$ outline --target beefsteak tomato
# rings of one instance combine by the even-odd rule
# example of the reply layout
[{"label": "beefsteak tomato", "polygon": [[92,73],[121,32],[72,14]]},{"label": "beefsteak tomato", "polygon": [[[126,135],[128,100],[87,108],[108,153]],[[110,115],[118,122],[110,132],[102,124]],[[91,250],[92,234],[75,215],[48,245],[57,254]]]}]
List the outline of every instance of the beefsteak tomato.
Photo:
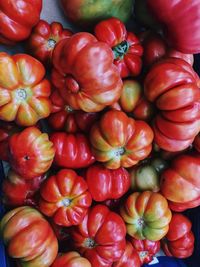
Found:
[{"label": "beefsteak tomato", "polygon": [[28,50],[33,56],[39,60],[44,64],[47,66],[50,66],[52,62],[52,57],[53,51],[57,43],[62,40],[66,38],[71,38],[69,37],[73,34],[70,30],[66,29],[64,29],[61,23],[57,22],[52,22],[50,25],[47,21],[41,20],[40,20],[36,26],[34,28],[28,40],[27,41],[27,46]]},{"label": "beefsteak tomato", "polygon": [[72,236],[75,246],[82,255],[88,259],[93,267],[111,267],[112,263],[120,259],[124,252],[126,242],[125,238],[126,234],[126,228],[124,223],[121,217],[116,213],[110,211],[106,206],[102,205],[96,205],[91,208],[88,213],[85,217],[80,225],[74,227],[72,231]]},{"label": "beefsteak tomato", "polygon": [[130,76],[137,76],[140,74],[142,67],[142,61],[141,57],[143,53],[143,48],[139,40],[136,35],[132,32],[127,32],[126,28],[122,21],[116,18],[109,18],[98,23],[95,27],[94,31],[96,36],[98,40],[107,43],[111,47],[114,55],[114,64],[116,65],[121,76],[123,78]]},{"label": "beefsteak tomato", "polygon": [[84,168],[94,163],[95,159],[95,158],[91,150],[88,140],[84,134],[68,134],[64,132],[59,132],[51,134],[50,139],[53,143],[56,152],[55,153],[54,163],[59,167],[70,168],[76,169],[79,168]]},{"label": "beefsteak tomato", "polygon": [[89,192],[91,193],[93,200],[98,201],[102,201],[121,198],[129,189],[130,187],[130,178],[129,174],[127,170],[123,168],[120,168],[115,170],[111,170],[107,168],[102,165],[97,163],[91,166],[87,169],[86,175],[86,179],[88,186]]},{"label": "beefsteak tomato", "polygon": [[19,260],[20,266],[39,267],[48,267],[52,264],[55,259],[57,255],[58,249],[58,244],[57,239],[52,229],[49,224],[43,216],[36,210],[30,207],[26,206],[21,207],[17,208],[10,211],[3,217],[0,223],[0,229],[1,235],[6,246],[9,256]]},{"label": "beefsteak tomato", "polygon": [[87,212],[92,202],[92,198],[88,190],[88,187],[86,182],[82,177],[77,175],[76,172],[70,169],[62,169],[55,175],[49,177],[42,185],[40,191],[40,195],[39,208],[42,213],[49,217],[53,217],[54,222],[59,225],[67,227],[73,225],[77,225],[81,223]]},{"label": "beefsteak tomato", "polygon": [[161,191],[163,195],[169,202],[170,208],[175,211],[181,211],[198,206],[200,203],[200,156],[196,155],[188,155],[184,154],[177,157],[172,161],[171,166],[162,173],[161,178]]},{"label": "beefsteak tomato", "polygon": [[14,121],[18,124],[22,126],[31,126],[36,124],[38,120],[48,117],[51,112],[51,103],[49,98],[51,91],[51,87],[49,81],[46,79],[44,79],[45,73],[45,69],[41,63],[37,60],[29,55],[23,54],[18,54],[11,56],[4,52],[0,52],[0,57],[0,119],[7,121]]},{"label": "beefsteak tomato", "polygon": [[33,126],[32,127],[28,127],[21,132],[15,134],[10,137],[9,142],[9,155],[10,163],[12,167],[18,174],[26,179],[31,179],[39,176],[45,173],[51,166],[55,154],[55,150],[51,141],[50,142],[47,133],[43,133],[37,128]]},{"label": "beefsteak tomato", "polygon": [[130,167],[136,164],[141,160],[145,158],[150,154],[152,147],[153,136],[153,132],[148,124],[143,121],[136,121],[132,118],[128,117],[124,112],[115,110],[110,110],[103,114],[99,122],[98,122],[91,128],[90,135],[90,139],[94,155],[97,161],[103,162],[105,166],[111,169],[116,169],[120,167]]},{"label": "beefsteak tomato", "polygon": [[122,82],[117,68],[113,63],[114,57],[111,48],[106,43],[100,42],[91,34],[86,32],[80,32],[73,35],[71,38],[60,41],[54,49],[53,58],[53,62],[54,68],[52,72],[52,81],[55,87],[59,90],[60,94],[67,104],[71,106],[74,109],[80,109],[87,112],[96,112],[101,110],[117,101],[119,99],[122,89]]},{"label": "beefsteak tomato", "polygon": [[42,0],[8,0],[4,1],[1,1],[0,6],[0,23],[1,27],[0,32],[0,43],[7,44],[13,44],[20,41],[25,40],[30,34],[32,29],[38,22],[40,18],[40,13],[42,9]]},{"label": "beefsteak tomato", "polygon": [[71,252],[60,254],[58,256],[54,262],[51,266],[52,267],[91,267],[91,265],[89,261],[85,258],[81,256],[78,252],[72,251]]},{"label": "beefsteak tomato", "polygon": [[191,256],[194,250],[194,236],[191,230],[192,225],[189,219],[185,216],[181,214],[175,213],[172,215],[172,219],[169,225],[169,230],[166,236],[162,241],[162,248],[164,252],[167,256],[172,256],[178,258],[186,258]]},{"label": "beefsteak tomato", "polygon": [[157,241],[164,237],[168,231],[171,218],[171,212],[168,206],[167,200],[160,194],[148,191],[145,191],[141,193],[137,192],[133,193],[126,199],[125,203],[121,206],[120,213],[126,224],[127,233],[131,236],[137,239],[141,240],[148,239],[152,241]]},{"label": "beefsteak tomato", "polygon": [[200,6],[198,0],[192,0],[189,5],[187,0],[147,0],[147,4],[150,10],[155,17],[157,21],[161,23],[163,27],[167,42],[172,46],[178,50],[184,53],[189,53],[194,54],[200,52],[199,42],[200,28],[199,30],[200,18]]},{"label": "beefsteak tomato", "polygon": [[137,252],[139,255],[140,261],[142,265],[145,264],[147,264],[151,262],[156,253],[158,253],[160,249],[160,241],[151,241],[147,239],[143,240],[138,240],[134,238],[130,237],[129,240],[131,243],[133,247]]},{"label": "beefsteak tomato", "polygon": [[149,101],[153,102],[155,101],[156,105],[160,112],[155,118],[154,127],[155,141],[159,147],[165,150],[173,152],[184,150],[191,144],[200,130],[200,81],[198,76],[187,62],[181,59],[175,58],[168,58],[157,63],[151,68],[145,79],[145,93]]}]

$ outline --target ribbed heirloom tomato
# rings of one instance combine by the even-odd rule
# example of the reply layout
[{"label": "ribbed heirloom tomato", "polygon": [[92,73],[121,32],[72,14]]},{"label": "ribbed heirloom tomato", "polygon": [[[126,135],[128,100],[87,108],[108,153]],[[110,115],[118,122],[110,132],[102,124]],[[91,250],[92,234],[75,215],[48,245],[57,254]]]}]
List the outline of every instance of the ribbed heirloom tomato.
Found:
[{"label": "ribbed heirloom tomato", "polygon": [[141,193],[137,192],[133,193],[129,196],[121,207],[120,213],[126,224],[127,233],[131,236],[137,239],[141,240],[148,239],[152,241],[157,241],[164,237],[168,231],[171,218],[171,212],[168,206],[167,200],[160,194],[149,191],[145,191]]},{"label": "ribbed heirloom tomato", "polygon": [[77,225],[81,223],[87,212],[92,202],[92,198],[88,190],[88,187],[86,182],[82,177],[77,175],[76,172],[70,169],[62,169],[55,175],[49,177],[42,185],[40,191],[40,196],[39,207],[40,211],[46,215],[46,216],[53,217],[54,222],[59,225],[66,226]]},{"label": "ribbed heirloom tomato", "polygon": [[81,223],[72,230],[72,238],[75,246],[82,255],[88,259],[93,267],[111,267],[113,262],[117,261],[123,255],[126,243],[125,237],[126,235],[126,228],[124,223],[121,217],[116,213],[110,211],[106,206],[102,205],[96,205],[91,208]]},{"label": "ribbed heirloom tomato", "polygon": [[91,265],[89,261],[85,258],[81,256],[78,252],[72,251],[71,252],[60,254],[59,253],[54,263],[50,266],[53,267],[91,267]]},{"label": "ribbed heirloom tomato", "polygon": [[146,77],[144,83],[146,96],[148,100],[155,103],[160,112],[158,114],[155,118],[154,125],[155,142],[157,143],[159,147],[165,150],[173,152],[184,150],[191,144],[200,130],[200,80],[198,76],[194,71],[191,65],[182,59],[174,58],[167,58],[153,65]]},{"label": "ribbed heirloom tomato", "polygon": [[40,13],[42,9],[42,0],[3,0],[0,4],[0,23],[1,27],[0,32],[0,43],[9,44],[13,44],[16,42],[24,40],[30,35],[32,29],[38,22],[40,17]]},{"label": "ribbed heirloom tomato", "polygon": [[51,91],[51,87],[49,81],[46,79],[44,79],[45,73],[45,69],[39,61],[32,57],[26,54],[18,54],[11,56],[4,52],[0,52],[0,119],[7,121],[14,121],[18,124],[22,126],[31,126],[36,124],[38,120],[48,117],[51,112],[51,102],[49,98]]},{"label": "ribbed heirloom tomato", "polygon": [[13,169],[20,175],[26,179],[31,179],[39,176],[46,172],[51,166],[55,154],[55,150],[52,143],[49,139],[48,134],[42,132],[38,129],[33,126],[32,127],[28,127],[21,132],[13,135],[9,140],[9,153],[10,163]]},{"label": "ribbed heirloom tomato", "polygon": [[130,167],[136,164],[141,160],[145,158],[150,154],[152,147],[153,136],[153,132],[150,127],[146,122],[142,121],[137,121],[132,118],[127,116],[124,112],[115,110],[105,112],[99,121],[91,128],[90,135],[90,141],[92,146],[92,150],[97,161],[103,162],[105,166],[111,169],[116,169],[120,167]]},{"label": "ribbed heirloom tomato", "polygon": [[52,81],[55,87],[59,90],[60,94],[67,104],[71,106],[74,109],[80,109],[89,112],[96,112],[101,110],[107,106],[112,104],[118,100],[120,96],[122,88],[122,82],[117,68],[113,63],[114,57],[111,48],[106,43],[100,42],[92,34],[85,32],[80,32],[73,35],[71,38],[60,41],[54,49],[53,58],[53,62],[54,68],[52,72]]},{"label": "ribbed heirloom tomato", "polygon": [[95,35],[99,41],[107,43],[112,49],[114,56],[114,63],[117,67],[122,78],[130,76],[137,76],[140,74],[142,67],[142,61],[141,57],[143,53],[143,48],[141,45],[139,40],[136,35],[132,32],[127,32],[126,28],[122,21],[116,18],[109,18],[98,23],[95,27]]},{"label": "ribbed heirloom tomato", "polygon": [[52,57],[53,51],[57,43],[63,39],[68,38],[72,35],[71,31],[67,29],[64,29],[61,23],[57,22],[53,22],[50,24],[44,20],[40,20],[36,26],[34,28],[27,42],[27,46],[30,53],[31,54],[47,66],[51,65],[52,61]]},{"label": "ribbed heirloom tomato", "polygon": [[1,219],[0,225],[0,229],[1,235],[6,246],[9,256],[14,258],[19,261],[19,266],[40,267],[48,267],[52,264],[55,259],[57,255],[58,249],[58,242],[56,237],[52,229],[49,224],[46,220],[37,210],[27,206],[23,206],[10,211]]},{"label": "ribbed heirloom tomato", "polygon": [[191,230],[192,225],[190,221],[187,217],[183,215],[178,213],[175,213],[172,215],[172,219],[169,225],[169,230],[166,236],[162,241],[162,247],[164,251],[167,256],[172,256],[178,258],[186,258],[192,255],[192,254],[194,250],[194,236]]}]

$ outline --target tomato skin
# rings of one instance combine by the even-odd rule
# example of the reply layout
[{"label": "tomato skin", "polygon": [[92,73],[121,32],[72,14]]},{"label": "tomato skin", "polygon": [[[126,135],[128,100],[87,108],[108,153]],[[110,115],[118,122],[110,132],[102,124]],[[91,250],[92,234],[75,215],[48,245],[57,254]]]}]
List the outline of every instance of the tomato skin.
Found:
[{"label": "tomato skin", "polygon": [[176,0],[169,0],[171,1],[165,0],[147,0],[147,4],[150,10],[154,16],[163,26],[164,31],[166,38],[165,38],[170,45],[179,51],[185,53],[189,53],[194,54],[200,52],[200,49],[198,43],[198,37],[200,32],[199,28],[200,16],[200,12],[199,1],[197,0],[192,1],[191,5],[188,5],[187,1],[182,0],[177,2]]},{"label": "tomato skin", "polygon": [[141,160],[147,157],[151,151],[152,148],[153,132],[148,124],[143,121],[136,121],[132,118],[128,117],[124,112],[115,110],[110,110],[103,114],[99,122],[98,122],[91,128],[90,135],[90,140],[92,147],[93,152],[95,157],[97,161],[103,162],[106,167],[110,169],[116,169],[120,167],[130,167],[136,164]]},{"label": "tomato skin", "polygon": [[55,154],[55,150],[51,141],[50,142],[47,133],[43,133],[37,128],[33,126],[25,128],[22,132],[12,135],[9,141],[9,156],[11,167],[20,175],[25,179],[31,179],[41,175],[47,171],[51,166]]},{"label": "tomato skin", "polygon": [[82,110],[88,112],[96,112],[101,110],[117,101],[120,96],[122,88],[122,81],[118,72],[117,68],[113,63],[113,56],[111,48],[106,43],[100,42],[91,34],[86,32],[80,32],[73,35],[71,38],[60,41],[55,48],[53,54],[53,63],[54,67],[52,72],[51,79],[54,86],[58,89],[61,96],[64,100],[66,104],[70,105],[74,110]]},{"label": "tomato skin", "polygon": [[18,54],[11,56],[4,52],[0,52],[0,69],[2,75],[0,81],[0,119],[7,121],[15,121],[18,125],[23,126],[32,126],[36,124],[40,119],[48,117],[51,112],[51,102],[49,98],[51,91],[51,87],[49,81],[46,79],[44,79],[45,73],[45,68],[39,61],[32,57],[26,54]]},{"label": "tomato skin", "polygon": [[92,152],[88,141],[85,135],[83,134],[68,134],[64,132],[56,132],[52,134],[51,133],[50,139],[53,143],[56,152],[55,153],[54,164],[60,167],[77,169],[78,168],[83,168],[88,166],[95,162],[95,158]]},{"label": "tomato skin", "polygon": [[0,6],[0,10],[1,14],[0,21],[1,26],[0,35],[0,43],[7,44],[16,44],[14,43],[27,39],[30,34],[32,29],[38,22],[40,17],[40,13],[42,9],[42,0],[17,0],[13,1],[3,1]]},{"label": "tomato skin", "polygon": [[91,267],[91,265],[89,261],[85,258],[83,257],[78,253],[74,251],[71,251],[67,253],[59,254],[58,256],[54,262],[51,266],[52,267],[86,267]]},{"label": "tomato skin", "polygon": [[191,256],[194,250],[194,236],[191,230],[192,225],[188,218],[182,214],[176,213],[172,214],[172,219],[169,225],[169,230],[166,236],[162,241],[162,246],[164,253],[168,256],[172,256],[178,258],[186,258]]},{"label": "tomato skin", "polygon": [[116,169],[117,170],[112,170],[108,169],[101,164],[98,164],[98,163],[91,166],[87,169],[86,175],[86,179],[88,186],[90,194],[91,193],[93,200],[98,201],[102,201],[121,198],[129,189],[130,187],[130,179],[129,174],[126,169],[122,168]]},{"label": "tomato skin", "polygon": [[106,206],[102,205],[96,205],[91,208],[80,225],[74,227],[72,231],[72,238],[75,246],[80,253],[90,261],[92,267],[111,267],[113,262],[118,261],[123,254],[125,247],[126,243],[125,238],[126,232],[126,228],[124,223],[121,217],[116,213],[110,211]]},{"label": "tomato skin", "polygon": [[23,205],[29,205],[36,206],[37,202],[34,196],[37,191],[38,193],[41,184],[46,177],[45,176],[45,175],[33,178],[34,179],[27,180],[22,177],[12,170],[10,169],[6,178],[7,179],[4,179],[2,184],[3,200],[4,205],[8,206],[15,207]]},{"label": "tomato skin", "polygon": [[130,237],[129,240],[131,243],[133,247],[137,252],[138,253],[140,258],[141,264],[146,264],[150,263],[153,259],[154,255],[159,252],[160,248],[160,241],[151,241],[146,239],[144,240],[138,240],[134,238]]},{"label": "tomato skin", "polygon": [[190,65],[184,60],[176,58],[167,58],[169,59],[164,59],[153,65],[146,77],[144,85],[145,87],[145,94],[148,100],[155,103],[160,112],[155,118],[153,127],[155,136],[155,141],[158,146],[166,151],[175,152],[184,150],[192,144],[196,135],[197,135],[200,129],[200,99],[199,78]]},{"label": "tomato skin", "polygon": [[50,24],[46,21],[41,19],[33,29],[32,32],[27,41],[27,48],[30,53],[31,54],[40,61],[47,66],[51,66],[52,58],[52,56],[54,48],[58,42],[66,38],[70,38],[72,34],[71,30],[65,29],[64,29],[61,23],[55,21]]},{"label": "tomato skin", "polygon": [[126,241],[126,245],[125,250],[121,258],[117,261],[113,263],[112,267],[128,267],[132,266],[136,267],[140,267],[141,265],[140,259],[137,252],[133,247],[131,243],[128,241]]},{"label": "tomato skin", "polygon": [[199,205],[200,197],[200,190],[199,192],[200,184],[200,179],[199,181],[200,173],[200,159],[198,155],[180,155],[172,161],[171,167],[167,169],[162,173],[161,178],[161,191],[164,196],[168,199],[171,209],[175,211],[182,211]]},{"label": "tomato skin", "polygon": [[30,207],[26,206],[21,207],[17,208],[10,211],[4,215],[3,219],[1,220],[0,227],[1,234],[4,242],[7,247],[7,249],[9,256],[19,260],[19,261],[24,267],[27,263],[31,267],[49,267],[53,262],[57,255],[58,249],[58,243],[54,233],[49,224],[43,216],[36,210]]},{"label": "tomato skin", "polygon": [[109,18],[98,23],[95,27],[94,31],[96,36],[98,40],[106,43],[112,48],[114,55],[114,63],[118,68],[120,74],[123,79],[129,76],[137,76],[141,73],[142,63],[141,57],[143,53],[143,49],[139,41],[139,40],[135,34],[131,32],[127,32],[126,28],[122,21],[116,18]]},{"label": "tomato skin", "polygon": [[196,150],[200,153],[200,132],[195,138],[194,143],[193,143]]},{"label": "tomato skin", "polygon": [[165,236],[168,231],[169,227],[169,223],[171,219],[171,212],[168,206],[167,200],[159,193],[155,193],[150,191],[145,191],[141,193],[137,192],[133,193],[127,198],[122,206],[121,205],[120,213],[126,224],[127,234],[137,239],[141,240],[148,239],[152,241],[158,241]]},{"label": "tomato skin", "polygon": [[51,95],[50,98],[52,102],[52,112],[48,118],[48,122],[51,127],[55,130],[59,131],[60,130],[64,130],[68,133],[85,132],[85,133],[89,132],[90,129],[93,123],[98,119],[99,115],[98,113],[89,112],[85,112],[81,110],[75,110],[65,103],[63,99],[60,95],[58,91],[59,90],[54,90]]},{"label": "tomato skin", "polygon": [[62,169],[55,175],[49,177],[42,185],[40,191],[40,195],[39,208],[42,213],[49,217],[53,217],[54,222],[59,225],[67,227],[80,224],[85,216],[92,202],[92,198],[88,190],[88,187],[86,182],[82,177],[77,175],[76,172],[70,169]]}]

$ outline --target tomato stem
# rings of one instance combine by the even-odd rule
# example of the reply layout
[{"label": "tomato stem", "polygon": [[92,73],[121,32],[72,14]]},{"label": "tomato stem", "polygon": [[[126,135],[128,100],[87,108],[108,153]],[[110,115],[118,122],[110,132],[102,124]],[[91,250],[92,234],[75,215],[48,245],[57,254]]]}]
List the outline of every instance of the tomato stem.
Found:
[{"label": "tomato stem", "polygon": [[126,40],[120,43],[120,44],[116,46],[112,49],[114,54],[114,59],[123,59],[124,55],[128,52],[129,48],[129,44]]}]

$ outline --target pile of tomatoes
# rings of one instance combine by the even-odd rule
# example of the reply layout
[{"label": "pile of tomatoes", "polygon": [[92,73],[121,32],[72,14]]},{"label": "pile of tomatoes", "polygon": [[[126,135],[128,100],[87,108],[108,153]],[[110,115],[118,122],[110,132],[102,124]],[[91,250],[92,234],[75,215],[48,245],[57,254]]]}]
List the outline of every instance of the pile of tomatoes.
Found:
[{"label": "pile of tomatoes", "polygon": [[2,184],[3,203],[8,211],[0,221],[0,232],[9,256],[13,258],[17,267],[138,267],[150,262],[161,247],[166,255],[181,258],[186,258],[192,255],[194,248],[194,236],[191,230],[191,221],[180,212],[200,205],[200,80],[193,68],[194,58],[192,48],[185,52],[183,42],[174,48],[172,43],[166,42],[166,35],[148,31],[135,32],[129,31],[121,20],[115,17],[104,19],[94,25],[92,32],[84,31],[74,33],[68,29],[64,29],[60,22],[49,23],[40,19],[42,0],[0,1],[0,23],[5,24],[0,31],[0,42],[6,45],[13,45],[24,40],[24,54],[11,55],[0,51],[0,159],[8,163],[10,168]]}]

